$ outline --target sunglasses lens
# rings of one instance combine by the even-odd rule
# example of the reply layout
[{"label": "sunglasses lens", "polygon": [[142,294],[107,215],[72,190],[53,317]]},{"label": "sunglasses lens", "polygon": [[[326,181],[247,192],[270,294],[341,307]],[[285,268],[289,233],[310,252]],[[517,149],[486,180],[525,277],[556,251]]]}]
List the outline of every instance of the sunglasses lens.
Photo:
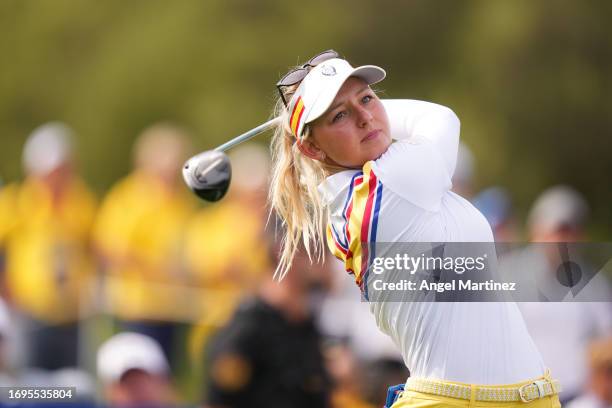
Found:
[{"label": "sunglasses lens", "polygon": [[327,60],[338,57],[338,53],[332,50],[328,50],[312,58],[309,62],[310,65],[315,66]]},{"label": "sunglasses lens", "polygon": [[303,68],[299,68],[288,73],[279,81],[277,85],[282,86],[288,86],[293,85],[299,82],[304,79],[304,78],[309,71]]}]

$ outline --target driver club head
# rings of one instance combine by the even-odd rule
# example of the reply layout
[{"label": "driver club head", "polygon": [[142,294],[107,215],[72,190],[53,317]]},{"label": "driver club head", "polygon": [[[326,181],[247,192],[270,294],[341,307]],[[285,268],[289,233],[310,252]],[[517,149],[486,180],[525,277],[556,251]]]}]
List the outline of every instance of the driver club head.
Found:
[{"label": "driver club head", "polygon": [[199,154],[189,159],[185,164],[182,171],[185,182],[192,191],[201,198],[207,201],[214,202],[219,200],[224,197],[229,187],[231,179],[231,164],[227,155],[221,151],[215,150],[210,150]]}]

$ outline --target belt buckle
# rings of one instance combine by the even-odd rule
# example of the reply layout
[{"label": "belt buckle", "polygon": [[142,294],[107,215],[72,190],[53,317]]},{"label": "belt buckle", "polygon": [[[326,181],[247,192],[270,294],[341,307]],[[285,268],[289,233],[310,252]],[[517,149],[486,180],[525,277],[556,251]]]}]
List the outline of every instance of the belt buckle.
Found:
[{"label": "belt buckle", "polygon": [[[538,380],[531,383],[528,383],[520,387],[519,388],[518,393],[519,391],[519,396],[522,402],[527,403],[528,403],[537,399],[542,398],[546,395],[545,394],[544,385],[549,381],[543,380]],[[530,385],[534,385],[537,387],[538,391],[538,396],[531,399],[527,399],[524,395],[523,391],[525,387],[532,386]]]}]

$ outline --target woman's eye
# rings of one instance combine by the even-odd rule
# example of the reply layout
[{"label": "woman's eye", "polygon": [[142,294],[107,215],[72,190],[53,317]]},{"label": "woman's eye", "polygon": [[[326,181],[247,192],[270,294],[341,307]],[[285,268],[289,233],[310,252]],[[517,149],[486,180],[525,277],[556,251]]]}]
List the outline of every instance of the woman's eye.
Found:
[{"label": "woman's eye", "polygon": [[338,121],[344,117],[346,113],[344,112],[346,111],[342,111],[338,113],[334,116],[334,117],[332,121],[334,123]]},{"label": "woman's eye", "polygon": [[371,101],[372,100],[372,96],[370,95],[366,95],[362,98],[362,102],[365,103],[367,103]]}]

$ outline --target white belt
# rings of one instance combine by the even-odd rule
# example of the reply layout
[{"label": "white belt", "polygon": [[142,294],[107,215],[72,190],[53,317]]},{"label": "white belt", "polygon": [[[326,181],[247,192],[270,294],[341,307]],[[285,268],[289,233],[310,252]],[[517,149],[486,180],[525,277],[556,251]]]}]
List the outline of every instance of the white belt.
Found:
[{"label": "white belt", "polygon": [[[474,386],[476,394],[475,401],[506,402],[519,401],[528,402],[551,395],[558,394],[561,390],[558,380],[539,379],[531,382],[527,382],[522,386],[514,387]],[[472,399],[472,386],[418,378],[409,378],[406,384],[406,390],[421,392],[440,396],[470,400]]]}]

